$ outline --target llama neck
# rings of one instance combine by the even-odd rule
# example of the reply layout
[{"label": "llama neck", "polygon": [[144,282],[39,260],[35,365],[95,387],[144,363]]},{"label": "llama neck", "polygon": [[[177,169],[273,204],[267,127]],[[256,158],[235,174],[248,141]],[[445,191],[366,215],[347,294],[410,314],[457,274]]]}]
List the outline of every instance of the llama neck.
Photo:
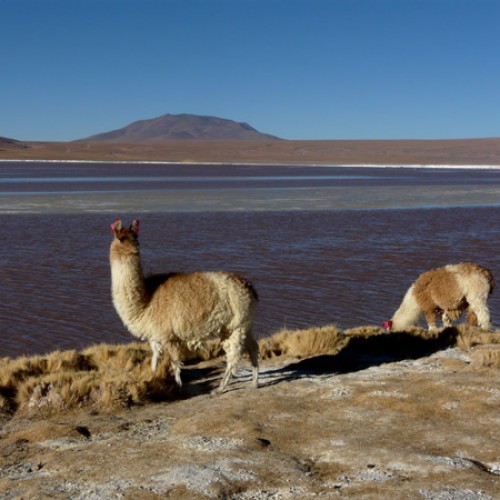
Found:
[{"label": "llama neck", "polygon": [[392,319],[393,323],[393,330],[399,330],[413,326],[417,323],[422,312],[414,294],[414,286],[412,285],[407,291],[401,304],[397,311],[394,314]]},{"label": "llama neck", "polygon": [[146,289],[139,254],[131,255],[117,259],[111,259],[112,295],[114,304],[122,320],[126,323],[128,323],[141,316],[148,303],[149,298]]}]

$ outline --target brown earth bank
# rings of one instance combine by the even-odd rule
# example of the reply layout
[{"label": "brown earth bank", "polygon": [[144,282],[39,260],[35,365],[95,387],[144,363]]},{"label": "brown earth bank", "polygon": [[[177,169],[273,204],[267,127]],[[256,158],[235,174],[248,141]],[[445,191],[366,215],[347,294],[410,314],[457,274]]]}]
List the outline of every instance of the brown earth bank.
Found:
[{"label": "brown earth bank", "polygon": [[119,161],[217,162],[226,163],[315,164],[426,164],[475,165],[500,165],[500,138],[489,139],[445,140],[362,140],[302,141],[274,140],[244,141],[216,141],[187,140],[156,142],[130,142],[126,143],[81,141],[69,142],[22,142],[5,141],[0,144],[0,159]]},{"label": "brown earth bank", "polygon": [[[217,385],[224,366],[221,358],[193,362],[183,370],[184,389],[147,403],[114,407],[101,398],[101,406],[87,406],[83,400],[81,409],[69,411],[55,410],[57,398],[50,399],[51,385],[38,393],[31,383],[32,392],[14,414],[5,411],[0,434],[0,498],[61,498],[285,499],[330,498],[459,499],[492,499],[500,497],[499,415],[500,401],[500,332],[487,333],[463,327],[447,329],[431,334],[422,330],[388,334],[370,326],[343,332],[326,327],[309,331],[284,332],[261,342],[262,368],[260,389],[247,389],[251,375],[245,363],[227,393],[212,397],[209,391]],[[14,362],[3,359],[3,368],[14,363],[16,378],[39,369],[35,359]],[[149,366],[149,358],[137,356],[140,346],[125,349],[140,360],[140,365]],[[126,359],[116,352],[104,363],[111,371],[115,359]],[[86,352],[87,360],[103,355],[103,348]],[[60,356],[60,366],[73,364],[67,356]],[[135,371],[129,362],[121,371]]]}]

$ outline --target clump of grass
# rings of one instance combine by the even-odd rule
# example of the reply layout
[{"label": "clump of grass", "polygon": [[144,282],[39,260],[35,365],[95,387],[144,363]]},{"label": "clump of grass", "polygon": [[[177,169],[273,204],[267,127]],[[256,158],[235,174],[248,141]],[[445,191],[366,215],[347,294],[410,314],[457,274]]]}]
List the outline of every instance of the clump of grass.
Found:
[{"label": "clump of grass", "polygon": [[[98,344],[84,350],[82,354],[88,359],[91,365],[95,366],[97,370],[103,373],[115,375],[124,372],[137,377],[141,377],[146,376],[146,371],[150,372],[151,352],[149,348],[146,344],[134,343],[121,345]],[[169,358],[167,353],[166,358]]]},{"label": "clump of grass", "polygon": [[500,369],[500,344],[494,344],[492,345],[483,345],[473,351],[471,356],[473,368],[493,368]]},{"label": "clump of grass", "polygon": [[375,326],[361,326],[353,328],[344,330],[344,334],[350,337],[359,337],[366,338],[375,335],[386,333],[386,332],[383,328]]},{"label": "clump of grass", "polygon": [[167,399],[173,396],[174,383],[168,372],[169,361],[168,354],[164,355],[156,374],[152,375],[150,364],[151,353],[147,345],[133,344],[115,346],[102,344],[90,348],[82,352],[70,351],[57,351],[44,356],[23,357],[12,360],[5,358],[0,374],[0,411],[5,414],[21,413],[26,414],[46,414],[77,409],[85,407],[104,412],[147,402]]},{"label": "clump of grass", "polygon": [[500,344],[500,332],[491,332],[483,330],[477,327],[473,327],[466,325],[461,325],[457,327],[458,332],[457,339],[457,346],[463,349],[467,350],[477,345],[496,344]]},{"label": "clump of grass", "polygon": [[316,327],[300,330],[294,330],[282,329],[269,338],[263,339],[259,342],[260,354],[262,359],[284,356],[289,356],[301,358],[324,354],[334,354],[338,352],[346,345],[348,341],[342,333],[336,326],[330,325],[331,326]]},{"label": "clump of grass", "polygon": [[471,350],[471,364],[473,368],[500,368],[500,331],[491,332],[482,330],[476,327],[470,327],[466,325],[461,325],[458,327],[457,346],[465,350]]},{"label": "clump of grass", "polygon": [[[3,358],[0,370],[0,414],[11,415],[15,413],[46,415],[51,413],[84,408],[95,409],[101,412],[113,411],[120,408],[173,398],[175,394],[175,384],[169,370],[170,361],[168,353],[164,353],[158,369],[153,376],[151,369],[151,350],[147,344],[132,343],[124,345],[98,344],[81,351],[56,351],[43,356],[21,357],[15,359]],[[222,348],[219,341],[210,341],[189,350],[185,347],[182,353],[184,362],[192,363],[214,359],[222,354]]]},{"label": "clump of grass", "polygon": [[[369,338],[378,335],[395,335],[395,333],[388,332],[388,331],[380,327],[376,326],[361,326],[344,330],[344,334],[349,337],[365,338]],[[404,331],[404,333],[417,337],[420,337],[426,339],[430,339],[434,338],[438,335],[438,331],[430,331],[426,329],[419,327],[412,327]]]}]

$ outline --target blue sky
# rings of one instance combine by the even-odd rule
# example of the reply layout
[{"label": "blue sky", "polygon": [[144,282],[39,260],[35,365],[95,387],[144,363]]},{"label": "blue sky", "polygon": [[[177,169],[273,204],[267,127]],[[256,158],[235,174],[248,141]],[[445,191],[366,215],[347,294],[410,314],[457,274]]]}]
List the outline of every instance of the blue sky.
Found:
[{"label": "blue sky", "polygon": [[137,120],[156,117],[168,113],[195,113],[246,122],[259,130],[287,139],[364,139],[500,137],[500,1],[492,0],[0,0],[0,136],[24,140],[57,141],[73,140],[118,128]]}]

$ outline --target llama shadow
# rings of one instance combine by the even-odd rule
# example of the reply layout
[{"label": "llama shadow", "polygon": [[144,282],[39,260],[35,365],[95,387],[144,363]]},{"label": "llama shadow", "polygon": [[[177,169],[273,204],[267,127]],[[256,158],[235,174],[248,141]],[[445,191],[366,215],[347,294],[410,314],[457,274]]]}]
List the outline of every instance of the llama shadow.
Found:
[{"label": "llama shadow", "polygon": [[427,338],[420,337],[407,332],[399,332],[383,334],[369,337],[352,337],[347,346],[338,353],[330,355],[326,354],[307,358],[290,364],[283,368],[266,372],[266,377],[272,380],[262,382],[261,386],[269,386],[282,382],[312,376],[334,374],[344,374],[356,372],[388,363],[423,358],[455,345],[459,331],[453,327],[443,329],[443,330]]},{"label": "llama shadow", "polygon": [[[220,383],[225,368],[217,363],[217,366],[197,367],[199,366],[185,366],[182,372],[182,378],[183,384],[182,388],[179,392],[179,399],[188,399],[197,396],[211,393]],[[231,390],[229,386],[227,390]]]},{"label": "llama shadow", "polygon": [[[455,345],[459,330],[453,327],[434,333],[429,333],[427,338],[408,332],[385,333],[366,337],[351,337],[346,347],[336,354],[321,354],[290,363],[280,368],[261,371],[259,387],[269,387],[282,382],[322,375],[347,374],[382,365],[386,363],[423,358]],[[224,372],[225,360],[222,358],[203,366],[194,364],[185,366],[182,372],[183,386],[178,395],[178,399],[187,399],[197,396],[211,393],[219,384]],[[249,371],[243,374],[241,369],[240,374],[233,378],[225,392],[230,392],[246,388],[252,378]]]}]

